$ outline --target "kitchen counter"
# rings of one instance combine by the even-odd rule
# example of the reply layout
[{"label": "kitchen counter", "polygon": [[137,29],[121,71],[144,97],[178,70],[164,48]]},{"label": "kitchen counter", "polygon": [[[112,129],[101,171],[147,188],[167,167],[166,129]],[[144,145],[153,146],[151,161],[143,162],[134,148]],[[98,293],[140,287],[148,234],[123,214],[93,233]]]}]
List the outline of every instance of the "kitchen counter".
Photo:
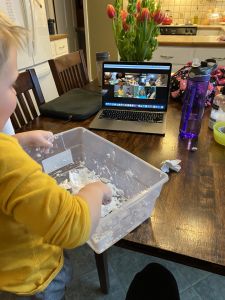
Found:
[{"label": "kitchen counter", "polygon": [[157,38],[160,47],[161,46],[181,46],[186,47],[184,46],[199,47],[212,47],[225,48],[225,41],[220,41],[218,40],[218,36],[191,36],[179,35],[181,36],[175,35],[159,35]]},{"label": "kitchen counter", "polygon": [[57,34],[53,35],[49,35],[50,39],[50,41],[53,41],[66,38],[68,37],[68,34]]},{"label": "kitchen counter", "polygon": [[205,29],[209,30],[212,29],[210,30],[219,29],[217,30],[221,29],[219,30],[225,30],[225,29],[224,25],[216,24],[218,25],[197,25],[196,24],[197,28],[201,29]]},{"label": "kitchen counter", "polygon": [[[198,34],[198,32],[196,36],[184,35],[159,35],[157,39],[159,43],[159,46],[171,46],[186,47],[184,46],[191,47],[208,47],[221,48],[225,48],[225,41],[221,41],[218,39],[221,34],[225,36],[225,26],[219,24],[215,25],[187,25],[181,24],[179,25],[172,25],[170,26],[177,27],[186,26],[190,27],[193,26],[197,27],[199,32],[203,31],[203,30],[207,32],[204,35]],[[218,34],[214,31],[218,29]]]},{"label": "kitchen counter", "polygon": [[169,26],[174,27],[186,27],[184,26],[191,27],[196,27],[200,29],[205,29],[209,30],[212,29],[210,30],[218,29],[225,30],[225,24],[223,25],[219,24],[213,25],[208,25],[192,24],[172,24],[170,25],[158,25],[161,27],[165,27]]}]

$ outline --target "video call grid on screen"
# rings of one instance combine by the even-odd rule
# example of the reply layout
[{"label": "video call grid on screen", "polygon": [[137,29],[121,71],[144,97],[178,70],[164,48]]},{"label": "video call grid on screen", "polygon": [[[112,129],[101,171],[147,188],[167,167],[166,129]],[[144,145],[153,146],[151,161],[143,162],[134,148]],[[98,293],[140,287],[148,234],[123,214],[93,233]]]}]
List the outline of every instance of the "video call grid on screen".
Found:
[{"label": "video call grid on screen", "polygon": [[108,63],[103,63],[103,88],[105,92],[103,96],[103,106],[108,107],[123,107],[133,109],[133,108],[145,110],[147,109],[154,110],[166,110],[167,108],[169,86],[171,67],[170,65],[152,64],[138,64]]}]

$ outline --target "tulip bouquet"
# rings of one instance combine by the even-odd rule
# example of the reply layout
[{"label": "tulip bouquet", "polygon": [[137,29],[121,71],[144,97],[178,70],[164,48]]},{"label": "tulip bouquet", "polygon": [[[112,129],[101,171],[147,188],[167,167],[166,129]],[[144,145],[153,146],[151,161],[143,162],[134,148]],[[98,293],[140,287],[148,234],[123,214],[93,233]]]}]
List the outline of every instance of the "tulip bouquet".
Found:
[{"label": "tulip bouquet", "polygon": [[165,16],[161,9],[160,3],[153,0],[128,0],[127,10],[123,9],[123,0],[115,0],[114,6],[110,4],[107,5],[107,11],[108,17],[112,19],[113,24],[113,28],[116,45],[118,49],[121,61],[138,61],[151,60],[153,51],[157,48],[158,43],[156,38],[160,33],[158,25],[162,22]]}]

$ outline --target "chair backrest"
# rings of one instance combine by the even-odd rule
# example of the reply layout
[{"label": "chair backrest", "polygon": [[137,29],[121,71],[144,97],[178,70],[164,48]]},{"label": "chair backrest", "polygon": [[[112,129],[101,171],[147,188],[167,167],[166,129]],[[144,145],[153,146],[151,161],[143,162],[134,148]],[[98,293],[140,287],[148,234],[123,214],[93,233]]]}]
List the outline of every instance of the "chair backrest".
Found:
[{"label": "chair backrest", "polygon": [[36,73],[34,69],[29,69],[19,74],[14,87],[16,91],[18,102],[15,111],[11,116],[12,123],[15,130],[20,128],[27,124],[33,120],[40,115],[39,106],[45,102]]},{"label": "chair backrest", "polygon": [[78,50],[78,51],[61,56],[54,59],[49,60],[49,64],[59,95],[61,95],[70,90],[74,88],[78,88],[82,87],[88,83],[89,81],[87,69],[84,57],[83,50]]}]

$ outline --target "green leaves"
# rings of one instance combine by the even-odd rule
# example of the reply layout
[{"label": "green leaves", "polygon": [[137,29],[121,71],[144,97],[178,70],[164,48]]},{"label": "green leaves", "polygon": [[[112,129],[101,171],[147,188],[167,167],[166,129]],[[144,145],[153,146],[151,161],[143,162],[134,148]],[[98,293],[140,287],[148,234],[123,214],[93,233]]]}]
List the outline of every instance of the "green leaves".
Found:
[{"label": "green leaves", "polygon": [[140,1],[134,0],[128,0],[128,4],[127,11],[122,9],[122,0],[115,0],[114,6],[116,12],[115,16],[112,20],[113,22],[113,26],[114,36],[121,60],[126,61],[138,61],[151,60],[153,51],[157,48],[158,43],[156,38],[159,34],[159,21],[158,14],[160,14],[160,4],[155,5],[155,0],[144,0]]},{"label": "green leaves", "polygon": [[114,6],[117,12],[120,12],[123,6],[123,0],[115,0]]}]

